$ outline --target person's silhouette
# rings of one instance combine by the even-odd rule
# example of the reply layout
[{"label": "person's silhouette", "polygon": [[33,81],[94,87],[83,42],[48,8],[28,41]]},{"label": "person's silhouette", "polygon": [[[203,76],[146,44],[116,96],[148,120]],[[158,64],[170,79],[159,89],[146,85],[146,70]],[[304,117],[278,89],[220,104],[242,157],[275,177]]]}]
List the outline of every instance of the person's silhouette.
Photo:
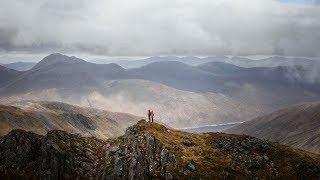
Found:
[{"label": "person's silhouette", "polygon": [[148,113],[148,117],[150,123],[151,121],[151,110],[149,108],[147,115]]},{"label": "person's silhouette", "polygon": [[151,122],[154,122],[154,113],[152,109],[151,112]]}]

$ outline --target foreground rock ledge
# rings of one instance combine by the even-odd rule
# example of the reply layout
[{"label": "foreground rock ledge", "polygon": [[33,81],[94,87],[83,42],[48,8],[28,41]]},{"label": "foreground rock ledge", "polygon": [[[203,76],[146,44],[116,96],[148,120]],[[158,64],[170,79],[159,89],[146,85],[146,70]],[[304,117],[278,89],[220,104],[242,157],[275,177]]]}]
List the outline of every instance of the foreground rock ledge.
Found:
[{"label": "foreground rock ledge", "polygon": [[286,146],[265,141],[247,136],[232,135],[220,133],[193,134],[170,129],[156,123],[148,123],[144,120],[140,120],[136,125],[129,127],[124,135],[115,139],[101,140],[91,137],[85,137],[60,131],[49,131],[46,136],[42,136],[21,130],[14,130],[0,139],[0,178],[25,178],[70,179],[78,177],[100,179],[187,179],[238,178],[261,178],[298,177],[320,178],[320,156]]}]

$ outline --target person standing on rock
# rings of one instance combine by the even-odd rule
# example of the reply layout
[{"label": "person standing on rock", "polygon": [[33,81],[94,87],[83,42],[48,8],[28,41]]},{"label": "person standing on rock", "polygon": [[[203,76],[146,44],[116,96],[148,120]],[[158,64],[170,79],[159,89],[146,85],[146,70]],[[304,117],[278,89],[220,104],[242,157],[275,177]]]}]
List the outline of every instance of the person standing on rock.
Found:
[{"label": "person standing on rock", "polygon": [[151,122],[154,122],[154,113],[152,109],[151,112]]},{"label": "person standing on rock", "polygon": [[150,123],[151,121],[151,110],[149,108],[147,115],[148,113],[148,117]]}]

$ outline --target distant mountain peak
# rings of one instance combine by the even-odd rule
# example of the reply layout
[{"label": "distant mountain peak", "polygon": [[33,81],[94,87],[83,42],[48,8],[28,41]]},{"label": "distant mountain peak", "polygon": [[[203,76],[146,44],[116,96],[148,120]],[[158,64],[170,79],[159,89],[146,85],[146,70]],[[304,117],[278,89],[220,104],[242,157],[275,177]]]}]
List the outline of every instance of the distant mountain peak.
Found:
[{"label": "distant mountain peak", "polygon": [[13,70],[2,65],[0,65],[0,71],[4,71],[7,72],[12,70],[13,71],[15,70]]},{"label": "distant mountain peak", "polygon": [[153,62],[144,66],[141,67],[144,68],[179,68],[188,67],[190,66],[182,62],[178,61],[156,61],[158,62]]},{"label": "distant mountain peak", "polygon": [[74,56],[68,56],[58,53],[54,53],[52,54],[51,54],[42,59],[33,69],[36,69],[40,67],[48,66],[60,63],[66,63],[70,64],[77,63],[85,63],[87,62]]},{"label": "distant mountain peak", "polygon": [[186,66],[188,65],[184,63],[179,61],[160,61],[156,62],[153,62],[145,66],[163,65],[186,65]]}]

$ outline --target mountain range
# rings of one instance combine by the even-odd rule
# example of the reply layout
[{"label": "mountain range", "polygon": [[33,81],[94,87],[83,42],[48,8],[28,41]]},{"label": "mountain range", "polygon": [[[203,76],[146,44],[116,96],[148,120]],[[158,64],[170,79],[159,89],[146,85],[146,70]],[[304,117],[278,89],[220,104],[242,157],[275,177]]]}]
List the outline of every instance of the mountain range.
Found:
[{"label": "mountain range", "polygon": [[246,57],[240,57],[236,56],[232,57],[224,56],[210,56],[206,57],[188,56],[154,56],[148,58],[136,60],[126,60],[110,61],[118,64],[123,67],[127,69],[132,68],[138,68],[154,62],[171,61],[175,61],[182,62],[189,65],[194,66],[209,62],[222,62],[235,65],[241,67],[248,67],[246,68],[255,67],[266,67],[289,66],[308,66],[316,64],[319,64],[319,60],[311,59],[307,58],[289,57],[275,56],[267,57],[256,60],[251,59]]},{"label": "mountain range", "polygon": [[[320,141],[319,137],[320,121],[320,82],[316,62],[303,59],[282,59],[277,66],[267,65],[283,57],[274,57],[262,60],[260,65],[253,61],[242,58],[217,57],[217,59],[190,57],[181,57],[173,62],[172,57],[155,57],[147,59],[142,66],[137,66],[133,60],[130,68],[124,68],[116,63],[104,64],[94,64],[75,57],[56,53],[48,56],[28,70],[20,71],[0,66],[0,178],[57,179],[149,179],[258,179],[306,178],[315,179],[320,178]],[[155,111],[155,124],[144,120],[148,109]]]},{"label": "mountain range", "polygon": [[192,126],[209,125],[225,123],[246,121],[263,114],[288,105],[308,101],[320,100],[320,85],[315,82],[307,81],[306,71],[303,67],[297,66],[262,67],[246,68],[220,62],[209,62],[196,66],[192,66],[176,61],[165,61],[155,62],[138,68],[126,69],[116,64],[94,64],[75,57],[71,57],[56,53],[46,57],[30,70],[23,72],[14,71],[10,73],[6,71],[4,77],[8,76],[0,89],[0,102],[5,103],[25,99],[60,101],[72,104],[83,105],[96,108],[129,113],[145,117],[145,111],[149,108],[154,108],[159,121],[166,119],[170,126],[181,128]]}]

